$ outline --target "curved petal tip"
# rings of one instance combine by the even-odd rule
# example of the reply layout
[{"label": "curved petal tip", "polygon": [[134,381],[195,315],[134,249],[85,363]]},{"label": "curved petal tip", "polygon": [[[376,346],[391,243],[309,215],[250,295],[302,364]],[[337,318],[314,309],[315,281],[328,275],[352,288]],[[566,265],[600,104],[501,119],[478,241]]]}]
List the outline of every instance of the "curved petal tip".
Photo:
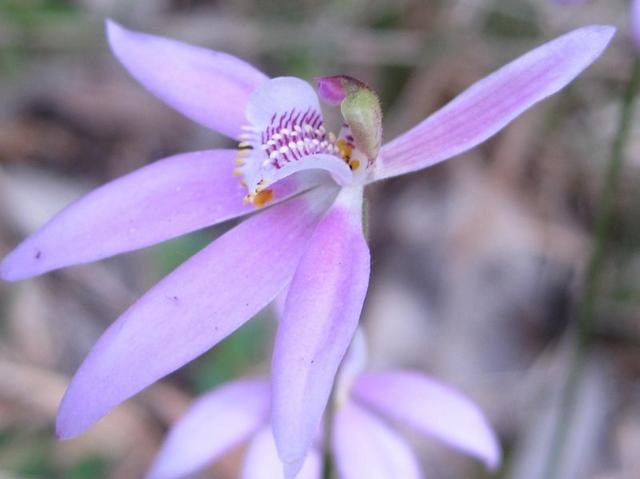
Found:
[{"label": "curved petal tip", "polygon": [[119,41],[129,33],[134,33],[129,31],[119,23],[114,20],[110,18],[106,18],[104,24],[105,22],[105,28],[106,34],[110,47],[115,50],[117,42]]},{"label": "curved petal tip", "polygon": [[82,434],[91,424],[87,423],[86,421],[80,424],[72,417],[73,413],[67,408],[63,408],[63,404],[61,403],[55,425],[55,435],[60,440],[70,440]]},{"label": "curved petal tip", "polygon": [[0,263],[0,279],[12,282],[30,278],[41,273],[43,268],[46,268],[45,254],[39,246],[34,244],[27,238],[5,257]]},{"label": "curved petal tip", "polygon": [[20,279],[19,274],[17,274],[15,267],[12,260],[12,254],[7,255],[0,263],[0,279],[7,281],[16,281]]},{"label": "curved petal tip", "polygon": [[107,35],[110,36],[116,32],[117,30],[122,29],[121,25],[112,19],[108,17],[105,20],[105,28],[107,32]]},{"label": "curved petal tip", "polygon": [[501,462],[501,451],[498,439],[487,418],[476,404],[454,389],[415,371],[392,370],[384,372],[368,373],[359,376],[354,384],[353,394],[371,408],[392,419],[404,423],[418,432],[435,438],[459,450],[483,461],[488,468],[495,470]]},{"label": "curved petal tip", "polygon": [[640,52],[640,0],[633,0],[631,6],[630,24],[631,30],[632,39],[637,52]]},{"label": "curved petal tip", "polygon": [[285,479],[295,479],[298,475],[304,463],[304,458],[291,462],[283,462],[283,474]]},{"label": "curved petal tip", "polygon": [[266,75],[244,61],[231,55],[156,35],[129,30],[109,18],[105,22],[108,41],[114,55],[131,75],[149,91],[170,106],[189,118],[207,127],[233,138],[237,137],[246,123],[244,112],[249,96],[262,83],[267,80]]},{"label": "curved petal tip", "polygon": [[449,103],[411,129],[384,146],[377,162],[373,180],[391,177],[428,167],[469,150],[496,134],[519,115],[534,105],[565,87],[594,62],[605,50],[617,29],[608,25],[589,25],[567,33],[538,47],[504,66],[470,87]]},{"label": "curved petal tip", "polygon": [[597,25],[592,25],[583,28],[586,30],[591,30],[593,35],[602,42],[602,49],[604,49],[609,43],[611,41],[617,30],[614,26],[602,24]]}]

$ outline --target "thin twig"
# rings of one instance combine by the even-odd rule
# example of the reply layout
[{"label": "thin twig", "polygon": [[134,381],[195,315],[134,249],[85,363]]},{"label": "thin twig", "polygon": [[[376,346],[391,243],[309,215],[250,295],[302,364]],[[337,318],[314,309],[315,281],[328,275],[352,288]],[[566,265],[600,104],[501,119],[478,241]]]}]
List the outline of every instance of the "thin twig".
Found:
[{"label": "thin twig", "polygon": [[543,479],[559,479],[561,459],[566,445],[567,436],[571,426],[572,416],[578,396],[578,389],[584,369],[585,358],[591,346],[595,318],[597,294],[600,289],[601,275],[606,257],[605,249],[610,238],[615,196],[618,190],[623,164],[625,146],[628,140],[633,116],[635,99],[640,88],[640,59],[636,59],[633,66],[631,78],[623,96],[618,129],[612,148],[611,158],[604,181],[595,230],[595,241],[585,278],[585,286],[578,312],[576,343],[572,364],[562,398],[560,414],[551,443],[550,456]]}]

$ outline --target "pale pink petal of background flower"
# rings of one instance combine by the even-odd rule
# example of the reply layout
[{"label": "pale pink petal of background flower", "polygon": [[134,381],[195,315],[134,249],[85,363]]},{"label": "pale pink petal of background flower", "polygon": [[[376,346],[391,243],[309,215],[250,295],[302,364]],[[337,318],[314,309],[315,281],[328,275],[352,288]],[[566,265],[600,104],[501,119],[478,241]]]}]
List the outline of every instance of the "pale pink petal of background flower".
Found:
[{"label": "pale pink petal of background flower", "polygon": [[190,45],[174,40],[153,35],[128,30],[112,21],[107,21],[107,35],[114,54],[135,79],[145,86],[152,93],[172,107],[194,121],[233,138],[237,137],[246,123],[245,110],[250,95],[255,88],[268,79],[265,75],[246,62],[228,54]]},{"label": "pale pink petal of background flower", "polygon": [[496,133],[528,108],[564,87],[601,55],[615,33],[615,28],[608,26],[594,25],[578,29],[549,42],[508,64],[472,86],[444,107],[411,129],[383,147],[377,163],[374,178],[379,179],[395,176],[427,167],[461,153],[481,143]]},{"label": "pale pink petal of background flower", "polygon": [[[251,441],[244,460],[244,464],[241,476],[241,479],[280,479],[284,478],[281,461],[278,456],[274,441],[272,432],[270,427],[259,431]],[[311,449],[308,454],[300,471],[295,479],[321,479],[321,474],[322,462],[321,457],[317,450]]]},{"label": "pale pink petal of background flower", "polygon": [[251,436],[268,422],[270,398],[268,380],[240,380],[225,385],[206,394],[199,398],[170,430],[148,474],[148,479],[177,479],[189,476],[210,464]]},{"label": "pale pink petal of background flower", "polygon": [[[236,150],[214,150],[182,154],[160,160],[100,187],[67,207],[47,223],[44,227],[21,243],[0,265],[0,276],[6,280],[18,280],[70,265],[89,262],[154,244],[235,217],[256,211],[254,205],[244,205],[242,199],[246,191],[232,174]],[[308,174],[286,179],[274,185],[274,202],[283,199],[309,188],[319,179]]]},{"label": "pale pink petal of background flower", "polygon": [[484,461],[489,468],[496,468],[502,458],[496,436],[482,412],[473,402],[452,388],[435,381],[420,373],[411,371],[387,371],[378,373],[366,373],[358,377],[354,383],[352,391],[353,397],[361,401],[367,406],[391,418],[402,422],[422,433],[436,438]]},{"label": "pale pink petal of background flower", "polygon": [[401,436],[370,413],[352,402],[348,401],[336,410],[333,439],[333,451],[340,479],[418,479],[422,477],[419,465],[409,445]]},{"label": "pale pink petal of background flower", "polygon": [[197,254],[161,281],[112,324],[98,341],[72,380],[60,407],[56,431],[63,438],[71,438],[83,432],[112,408],[152,383],[200,355],[231,333],[275,298],[292,277],[320,216],[327,208],[336,191],[322,188],[274,207],[243,222]]},{"label": "pale pink petal of background flower", "polygon": [[339,399],[349,397],[352,383],[365,369],[367,365],[368,357],[366,341],[363,329],[359,327],[356,332],[345,356],[341,364],[334,388],[334,393]]},{"label": "pale pink petal of background flower", "polygon": [[367,289],[370,269],[370,254],[362,232],[361,215],[361,190],[343,190],[335,204],[319,224],[300,263],[289,289],[284,314],[280,321],[274,348],[272,372],[273,390],[273,420],[274,435],[280,456],[285,464],[286,478],[294,477],[316,433],[334,381],[335,374],[356,329]]},{"label": "pale pink petal of background flower", "polygon": [[561,5],[570,6],[575,6],[584,4],[588,1],[586,0],[553,0],[555,4],[556,3]]},{"label": "pale pink petal of background flower", "polygon": [[630,8],[631,26],[631,32],[633,41],[637,52],[640,52],[640,0],[633,0]]}]

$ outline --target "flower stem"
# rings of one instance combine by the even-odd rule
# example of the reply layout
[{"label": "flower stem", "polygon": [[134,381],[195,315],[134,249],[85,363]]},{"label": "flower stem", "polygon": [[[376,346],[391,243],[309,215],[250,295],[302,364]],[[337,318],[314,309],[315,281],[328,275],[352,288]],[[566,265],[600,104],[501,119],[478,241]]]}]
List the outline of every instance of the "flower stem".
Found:
[{"label": "flower stem", "polygon": [[369,218],[370,220],[369,209],[369,203],[366,198],[363,198],[362,213],[362,222],[363,234],[368,245],[370,242],[370,225]]},{"label": "flower stem", "polygon": [[325,422],[323,452],[322,479],[333,479],[334,475],[333,471],[334,467],[332,453],[333,426],[335,413],[335,387],[333,388],[325,413]]},{"label": "flower stem", "polygon": [[594,245],[587,269],[582,297],[578,310],[575,350],[560,405],[560,414],[551,443],[550,456],[543,479],[560,479],[562,457],[573,418],[572,414],[576,409],[575,404],[578,399],[578,393],[587,355],[592,343],[592,334],[595,318],[595,307],[600,284],[601,275],[606,257],[606,247],[610,237],[613,216],[615,196],[618,190],[622,171],[625,146],[628,140],[634,112],[635,99],[640,89],[640,59],[636,59],[633,64],[631,77],[624,92],[617,132],[612,147],[611,157],[605,177],[596,219]]}]

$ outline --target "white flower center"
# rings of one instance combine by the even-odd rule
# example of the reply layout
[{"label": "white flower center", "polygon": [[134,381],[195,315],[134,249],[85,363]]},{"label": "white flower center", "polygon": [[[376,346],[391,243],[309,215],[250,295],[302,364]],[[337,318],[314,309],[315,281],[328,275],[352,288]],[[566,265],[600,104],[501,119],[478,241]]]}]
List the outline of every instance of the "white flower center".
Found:
[{"label": "white flower center", "polygon": [[292,110],[283,114],[278,118],[276,114],[272,117],[271,125],[261,132],[260,141],[260,148],[265,151],[269,159],[264,161],[269,163],[278,169],[288,162],[300,160],[302,157],[319,153],[336,154],[338,150],[334,143],[335,137],[326,134],[323,119],[319,112],[308,109],[304,114]]},{"label": "white flower center", "polygon": [[249,190],[244,199],[260,208],[272,199],[272,190],[268,189],[270,185],[287,174],[283,170],[306,157],[313,155],[329,155],[342,159],[353,171],[359,167],[361,162],[352,158],[355,148],[348,126],[344,125],[339,140],[332,132],[326,133],[322,113],[310,107],[305,112],[293,109],[280,114],[274,113],[267,127],[243,126],[236,163],[240,166],[233,173],[242,177],[242,183]]}]

